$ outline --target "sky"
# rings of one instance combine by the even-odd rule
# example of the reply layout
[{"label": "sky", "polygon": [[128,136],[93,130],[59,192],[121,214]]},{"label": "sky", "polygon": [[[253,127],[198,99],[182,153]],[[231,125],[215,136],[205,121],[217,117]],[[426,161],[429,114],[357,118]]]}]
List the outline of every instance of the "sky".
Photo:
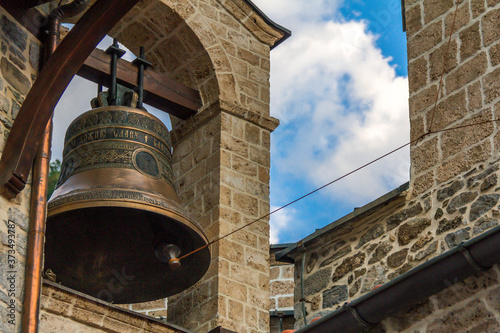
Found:
[{"label": "sky", "polygon": [[[408,91],[406,45],[406,36],[402,30],[401,0],[253,0],[255,4],[274,21],[292,31],[290,38],[271,51],[271,114],[282,122],[272,135],[271,168],[271,199],[272,211],[317,188],[402,145],[409,141]],[[271,244],[296,242],[343,216],[381,196],[409,180],[409,152],[408,148],[380,161],[271,216]]]},{"label": "sky", "polygon": [[[292,36],[271,51],[271,115],[280,120],[280,126],[271,134],[271,211],[276,209],[390,151],[409,142],[408,89],[406,47],[406,37],[402,29],[401,0],[252,0],[269,18],[292,31]],[[271,244],[296,242],[343,216],[381,196],[409,180],[409,150],[404,149],[272,215],[271,216]],[[66,127],[77,115],[89,109],[89,100],[97,93],[95,84],[75,77],[56,108],[53,142],[53,159],[60,158]],[[169,126],[168,114],[148,108],[154,114]],[[111,43],[108,37],[99,47],[105,49]],[[125,59],[133,60],[134,56],[126,54]]]}]

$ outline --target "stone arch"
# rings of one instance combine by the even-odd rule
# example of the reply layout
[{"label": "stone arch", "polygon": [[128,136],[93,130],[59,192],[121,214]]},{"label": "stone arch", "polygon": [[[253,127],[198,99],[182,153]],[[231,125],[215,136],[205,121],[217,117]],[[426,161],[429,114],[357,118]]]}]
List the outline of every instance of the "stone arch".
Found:
[{"label": "stone arch", "polygon": [[156,0],[155,1],[141,2],[131,10],[110,33],[137,55],[140,46],[145,46],[146,56],[154,65],[156,71],[164,73],[175,80],[200,91],[204,107],[212,104],[221,98],[237,101],[235,84],[225,84],[224,89],[220,89],[220,80],[235,82],[228,57],[217,36],[213,33],[209,24],[199,10],[190,1]]}]

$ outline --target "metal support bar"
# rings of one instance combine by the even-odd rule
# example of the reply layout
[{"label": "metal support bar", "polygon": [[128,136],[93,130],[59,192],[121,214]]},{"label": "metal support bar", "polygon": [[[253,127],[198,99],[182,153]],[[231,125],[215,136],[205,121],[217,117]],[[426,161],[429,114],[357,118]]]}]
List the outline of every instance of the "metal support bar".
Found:
[{"label": "metal support bar", "polygon": [[144,97],[144,71],[150,67],[151,67],[152,63],[148,62],[145,57],[145,50],[143,46],[141,46],[140,49],[140,55],[132,63],[138,67],[138,93],[139,97],[138,99],[137,108],[142,109]]},{"label": "metal support bar", "polygon": [[111,55],[111,80],[108,97],[108,105],[115,105],[116,101],[117,87],[117,66],[118,58],[120,58],[127,52],[119,48],[118,40],[113,38],[113,44],[105,52]]}]

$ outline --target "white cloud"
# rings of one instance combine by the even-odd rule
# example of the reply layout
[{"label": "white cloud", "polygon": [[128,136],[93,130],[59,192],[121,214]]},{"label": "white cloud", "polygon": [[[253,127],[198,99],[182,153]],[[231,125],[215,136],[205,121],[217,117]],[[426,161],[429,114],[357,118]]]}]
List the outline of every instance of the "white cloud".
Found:
[{"label": "white cloud", "polygon": [[[272,19],[292,30],[292,37],[271,52],[271,113],[281,120],[281,126],[273,135],[273,149],[272,153],[275,172],[297,178],[302,177],[315,186],[320,186],[374,159],[409,141],[408,98],[408,85],[407,78],[397,76],[395,70],[389,63],[392,59],[384,57],[376,44],[377,36],[367,32],[367,21],[346,21],[335,14],[340,1],[319,1],[316,8],[309,2],[288,0],[274,2],[255,1]],[[334,185],[326,191],[331,198],[344,203],[361,206],[408,180],[409,153],[407,148]],[[329,15],[331,19],[325,20],[322,11]]]},{"label": "white cloud", "polygon": [[[271,215],[270,224],[270,244],[278,244],[280,241],[280,233],[286,232],[286,230],[290,229],[293,225],[290,223],[294,221],[294,216],[296,212],[293,208],[284,208],[275,213]],[[275,206],[271,206],[271,212],[279,208]]]}]

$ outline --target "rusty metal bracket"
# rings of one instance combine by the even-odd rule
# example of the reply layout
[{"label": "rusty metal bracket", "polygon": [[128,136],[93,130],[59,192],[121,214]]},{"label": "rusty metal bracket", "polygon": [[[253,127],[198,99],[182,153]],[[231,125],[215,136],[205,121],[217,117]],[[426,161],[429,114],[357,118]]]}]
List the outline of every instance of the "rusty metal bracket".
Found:
[{"label": "rusty metal bracket", "polygon": [[113,27],[139,0],[98,0],[81,18],[60,44],[43,68],[21,107],[7,139],[4,151],[0,160],[0,183],[2,195],[10,199],[14,198],[24,187],[33,164],[34,157],[41,143],[46,126],[53,113],[54,108],[70,81],[99,42]]}]

